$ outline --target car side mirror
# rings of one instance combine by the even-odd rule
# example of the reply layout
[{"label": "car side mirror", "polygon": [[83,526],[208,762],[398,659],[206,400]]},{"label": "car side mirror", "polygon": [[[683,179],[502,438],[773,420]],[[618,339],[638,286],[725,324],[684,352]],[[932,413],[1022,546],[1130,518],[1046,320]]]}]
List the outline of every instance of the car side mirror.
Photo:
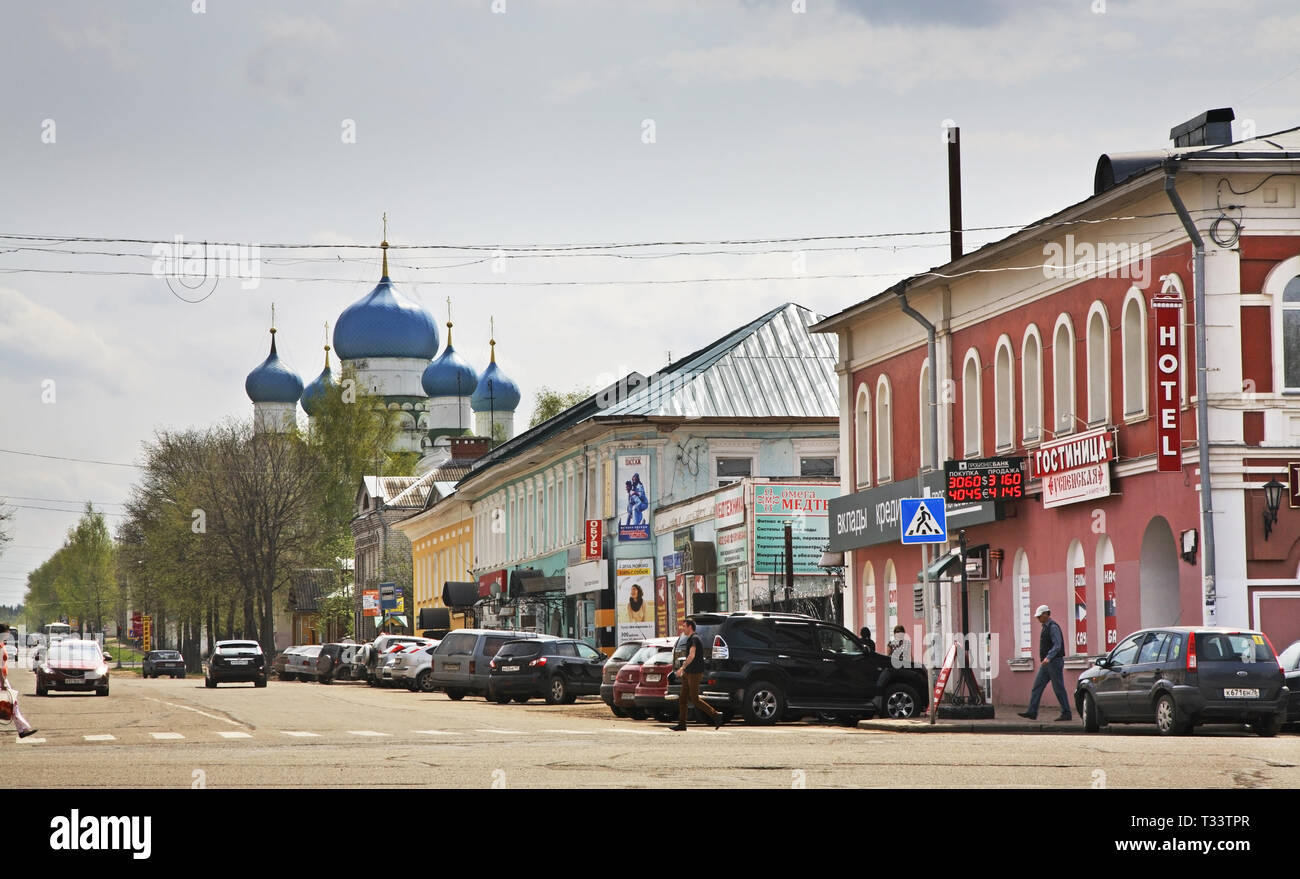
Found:
[{"label": "car side mirror", "polygon": [[1102,657],[1095,660],[1095,665],[1102,668],[1111,668],[1111,663],[1108,657]]},{"label": "car side mirror", "polygon": [[105,661],[112,661],[113,659],[112,655],[108,653],[103,653],[103,657]]}]

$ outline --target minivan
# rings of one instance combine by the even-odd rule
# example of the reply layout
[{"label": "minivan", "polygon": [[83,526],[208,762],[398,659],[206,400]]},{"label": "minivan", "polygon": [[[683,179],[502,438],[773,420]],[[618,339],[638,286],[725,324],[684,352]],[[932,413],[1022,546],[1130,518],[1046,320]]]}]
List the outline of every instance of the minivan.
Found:
[{"label": "minivan", "polygon": [[474,629],[457,629],[448,634],[434,650],[429,690],[443,690],[451,700],[459,700],[470,694],[486,696],[490,669],[489,663],[507,642],[523,639],[557,640],[555,636],[508,630]]}]

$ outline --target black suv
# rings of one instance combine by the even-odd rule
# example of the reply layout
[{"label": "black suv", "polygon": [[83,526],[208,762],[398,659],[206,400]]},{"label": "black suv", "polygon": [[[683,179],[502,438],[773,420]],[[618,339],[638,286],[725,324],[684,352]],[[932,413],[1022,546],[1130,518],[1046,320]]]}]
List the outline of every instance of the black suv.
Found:
[{"label": "black suv", "polygon": [[511,641],[503,645],[491,660],[487,688],[487,699],[503,704],[512,698],[522,703],[533,697],[543,697],[548,704],[571,704],[580,695],[599,695],[605,656],[581,641],[571,639],[545,640],[532,639]]},{"label": "black suv", "polygon": [[[739,612],[730,614],[698,614],[691,617],[705,648],[706,671],[702,680],[702,696],[717,708],[740,713],[749,724],[772,724],[779,720],[830,714],[849,724],[876,714],[898,717],[912,717],[923,711],[927,682],[924,669],[893,666],[889,657],[866,649],[860,640],[841,626],[796,614]],[[687,650],[683,642],[675,649],[675,665],[680,666]]]},{"label": "black suv", "polygon": [[1261,632],[1226,628],[1172,627],[1142,630],[1126,638],[1079,677],[1074,698],[1087,732],[1094,732],[1107,723],[1154,723],[1161,735],[1189,734],[1196,725],[1207,723],[1247,723],[1259,736],[1275,736],[1285,719],[1289,694],[1283,669],[1266,636]]},{"label": "black suv", "polygon": [[216,642],[212,653],[205,663],[205,687],[214,689],[219,683],[236,682],[252,682],[258,688],[267,687],[268,671],[265,657],[260,644],[255,641],[230,640]]},{"label": "black suv", "polygon": [[323,684],[329,684],[336,680],[363,680],[366,676],[366,668],[355,661],[361,645],[351,642],[323,644],[316,660],[317,680]]}]

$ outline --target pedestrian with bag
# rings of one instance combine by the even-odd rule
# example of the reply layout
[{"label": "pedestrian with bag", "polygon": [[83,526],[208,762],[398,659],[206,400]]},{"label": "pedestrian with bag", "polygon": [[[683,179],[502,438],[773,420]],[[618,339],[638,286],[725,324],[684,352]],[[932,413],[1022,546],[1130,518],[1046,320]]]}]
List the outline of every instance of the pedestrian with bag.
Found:
[{"label": "pedestrian with bag", "polygon": [[1060,625],[1050,618],[1051,610],[1046,604],[1037,608],[1036,617],[1040,623],[1040,665],[1033,684],[1029,706],[1025,712],[1020,712],[1019,716],[1036,720],[1039,705],[1043,692],[1050,681],[1062,712],[1055,720],[1059,722],[1073,720],[1063,676],[1065,655],[1063,634]]},{"label": "pedestrian with bag", "polygon": [[[8,656],[7,639],[0,639],[0,689],[6,690],[9,697],[8,708],[20,739],[25,738],[35,733],[37,729],[31,726],[20,712],[18,704],[18,693],[9,681],[8,674]],[[0,635],[6,635],[10,630],[8,624],[0,623]]]}]

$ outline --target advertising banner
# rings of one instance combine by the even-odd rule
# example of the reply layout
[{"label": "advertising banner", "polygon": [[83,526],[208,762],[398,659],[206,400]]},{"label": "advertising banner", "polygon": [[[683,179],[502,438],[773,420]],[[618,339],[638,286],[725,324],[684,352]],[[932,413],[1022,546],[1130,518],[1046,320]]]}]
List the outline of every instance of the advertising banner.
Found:
[{"label": "advertising banner", "polygon": [[384,582],[378,584],[381,610],[389,611],[397,609],[396,588],[395,582]]},{"label": "advertising banner", "polygon": [[603,521],[598,519],[586,520],[584,551],[583,557],[584,561],[601,559],[603,539]]},{"label": "advertising banner", "polygon": [[152,650],[152,615],[143,615],[142,620],[141,651],[146,652]]},{"label": "advertising banner", "polygon": [[1075,654],[1088,654],[1086,575],[1086,568],[1076,567],[1073,571],[1073,576],[1075,607]]},{"label": "advertising banner", "polygon": [[678,634],[682,629],[685,623],[687,599],[685,577],[682,573],[675,576],[674,586],[675,626],[672,632],[666,633],[666,635]]},{"label": "advertising banner", "polygon": [[794,554],[794,574],[799,575],[824,575],[825,571],[817,566],[828,540],[828,512],[830,500],[839,496],[839,486],[798,483],[755,483],[754,488],[754,506],[755,540],[753,570],[756,574],[783,574],[785,566],[784,524],[791,523]]},{"label": "advertising banner", "polygon": [[1044,443],[1032,455],[1034,477],[1041,479],[1043,503],[1045,509],[1078,502],[1103,498],[1111,495],[1110,463],[1115,457],[1114,442],[1108,429],[1100,428],[1063,439]]},{"label": "advertising banner", "polygon": [[654,637],[655,617],[653,594],[653,559],[646,558],[621,560],[617,562],[616,575],[617,588],[616,603],[616,640],[620,644],[630,640]]},{"label": "advertising banner", "polygon": [[1154,314],[1156,342],[1153,351],[1154,394],[1157,436],[1157,472],[1178,472],[1182,470],[1181,453],[1181,424],[1179,414],[1182,399],[1180,387],[1181,370],[1179,341],[1182,319],[1182,297],[1155,296],[1151,302]]},{"label": "advertising banner", "polygon": [[731,568],[744,564],[747,559],[748,539],[745,527],[716,532],[716,545],[719,567],[723,569]]},{"label": "advertising banner", "polygon": [[608,579],[607,564],[601,560],[596,560],[573,566],[567,567],[565,571],[565,595],[573,595],[584,594],[601,591],[606,588]]},{"label": "advertising banner", "polygon": [[362,600],[363,616],[368,617],[377,617],[380,611],[379,604],[379,592],[376,588],[369,590],[363,590],[362,595]]},{"label": "advertising banner", "polygon": [[744,483],[739,483],[733,487],[714,495],[714,507],[715,529],[722,529],[734,527],[743,524],[745,520]]},{"label": "advertising banner", "polygon": [[1018,585],[1020,609],[1019,648],[1019,656],[1023,659],[1033,659],[1032,624],[1032,605],[1030,595],[1030,576],[1026,573],[1020,573]]},{"label": "advertising banner", "polygon": [[1108,652],[1117,646],[1118,640],[1117,611],[1116,590],[1117,591],[1115,564],[1105,564],[1103,569],[1104,612],[1105,632],[1105,650]]},{"label": "advertising banner", "polygon": [[864,625],[870,629],[875,639],[878,639],[879,643],[885,643],[892,635],[892,626],[888,633],[882,633],[877,628],[877,605],[875,584],[863,585],[864,595]]},{"label": "advertising banner", "polygon": [[667,636],[668,624],[668,578],[662,576],[655,579],[655,637]]},{"label": "advertising banner", "polygon": [[649,513],[651,499],[648,490],[650,479],[649,455],[644,453],[617,456],[617,495],[624,502],[615,512],[619,518],[618,537],[619,542],[636,541],[649,541],[651,537],[651,525]]}]

